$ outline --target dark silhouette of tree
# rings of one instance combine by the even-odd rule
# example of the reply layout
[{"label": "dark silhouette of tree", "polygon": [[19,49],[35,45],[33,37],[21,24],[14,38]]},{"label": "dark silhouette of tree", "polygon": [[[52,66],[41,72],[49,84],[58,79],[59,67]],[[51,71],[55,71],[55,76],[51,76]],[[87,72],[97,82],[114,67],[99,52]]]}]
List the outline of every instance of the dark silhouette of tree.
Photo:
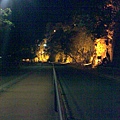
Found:
[{"label": "dark silhouette of tree", "polygon": [[9,19],[9,17],[11,13],[12,12],[10,8],[8,8],[4,9],[4,10],[0,8],[0,54],[2,57],[2,66],[6,68],[7,67],[9,67],[11,58],[8,54],[7,56],[8,49],[7,51],[8,45],[9,34],[10,32],[11,26],[13,26],[13,24]]},{"label": "dark silhouette of tree", "polygon": [[119,11],[116,16],[116,23],[115,27],[114,40],[115,40],[114,43],[114,47],[113,60],[113,65],[117,67],[120,67],[120,56],[119,58],[120,52],[120,33],[119,35],[120,27],[120,11]]},{"label": "dark silhouette of tree", "polygon": [[[118,13],[119,9],[120,2],[117,0],[99,0],[101,1],[95,0],[88,0],[90,1],[84,0],[85,1],[78,2],[72,1],[74,8],[73,12],[71,14],[71,18],[70,16],[68,21],[68,18],[64,23],[60,23],[49,25],[51,29],[47,30],[49,31],[48,37],[49,35],[49,42],[48,42],[50,46],[48,50],[51,54],[51,56],[54,52],[55,54],[61,51],[64,51],[64,54],[69,55],[76,61],[76,58],[72,55],[77,56],[81,54],[81,56],[87,56],[85,59],[87,59],[91,57],[89,56],[93,54],[92,53],[93,46],[89,49],[86,53],[82,52],[85,51],[85,47],[84,48],[80,47],[83,46],[83,43],[87,43],[87,41],[90,37],[90,41],[92,40],[94,41],[95,39],[104,37],[104,38],[108,39],[114,43],[113,34],[115,29],[116,23],[115,21],[117,13]],[[54,33],[54,28],[57,31],[55,32]],[[80,30],[83,29],[83,30],[81,33]],[[83,35],[84,32],[86,36]],[[90,45],[86,46],[86,47],[87,48],[88,46]]]}]

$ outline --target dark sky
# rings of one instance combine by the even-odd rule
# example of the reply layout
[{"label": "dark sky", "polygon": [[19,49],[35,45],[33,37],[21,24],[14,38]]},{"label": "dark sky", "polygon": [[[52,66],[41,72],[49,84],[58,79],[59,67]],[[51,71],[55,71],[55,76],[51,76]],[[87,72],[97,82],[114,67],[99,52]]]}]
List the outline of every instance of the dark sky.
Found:
[{"label": "dark sky", "polygon": [[30,44],[34,44],[34,41],[38,39],[41,40],[42,40],[45,30],[45,26],[47,22],[58,22],[63,21],[68,19],[70,15],[78,4],[78,3],[83,2],[85,1],[83,0],[0,0],[1,5],[0,6],[3,8],[10,7],[12,11],[12,14],[10,18],[13,23],[14,23],[15,27],[14,29],[13,27],[10,34],[9,47],[13,46],[17,48],[19,46],[21,46],[25,44],[29,46]]},{"label": "dark sky", "polygon": [[35,40],[36,39],[41,39],[41,38],[43,35],[45,30],[45,26],[47,22],[55,22],[64,21],[68,15],[72,12],[73,8],[73,4],[71,4],[70,0],[62,0],[64,1],[58,0],[2,0],[2,7],[10,7],[12,11],[12,15],[11,19],[15,25],[15,27],[16,28],[12,29],[12,38],[14,35],[14,39],[22,39],[22,40],[31,42]]}]

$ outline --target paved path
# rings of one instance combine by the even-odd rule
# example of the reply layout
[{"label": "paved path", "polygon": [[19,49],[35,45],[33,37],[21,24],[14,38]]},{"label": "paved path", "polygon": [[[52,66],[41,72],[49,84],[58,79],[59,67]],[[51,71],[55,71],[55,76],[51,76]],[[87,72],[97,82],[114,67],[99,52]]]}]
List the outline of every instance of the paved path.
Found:
[{"label": "paved path", "polygon": [[0,93],[0,120],[59,120],[57,114],[54,110],[54,94],[53,89],[52,72],[52,68],[50,67],[42,67],[42,69],[39,65],[38,67],[34,68],[31,67],[30,71],[31,74],[19,82],[12,86],[8,89],[6,89],[6,91]]}]

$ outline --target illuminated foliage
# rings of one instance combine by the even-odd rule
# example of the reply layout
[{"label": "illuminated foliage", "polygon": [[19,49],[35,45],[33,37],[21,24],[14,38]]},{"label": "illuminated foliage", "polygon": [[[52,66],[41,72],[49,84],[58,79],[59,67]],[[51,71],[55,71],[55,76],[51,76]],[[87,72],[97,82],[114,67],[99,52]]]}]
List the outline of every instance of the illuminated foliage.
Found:
[{"label": "illuminated foliage", "polygon": [[[91,56],[92,56],[94,45],[94,41],[95,43],[96,39],[100,39],[101,40],[103,38],[107,40],[109,45],[104,41],[104,44],[102,45],[102,41],[100,45],[100,46],[104,47],[104,50],[102,50],[102,53],[107,54],[106,51],[108,51],[110,58],[111,62],[112,61],[113,53],[113,45],[114,41],[113,39],[115,26],[116,24],[116,15],[118,14],[120,3],[118,0],[101,0],[99,1],[95,0],[92,0],[88,1],[83,1],[75,5],[75,2],[72,3],[76,6],[71,16],[71,19],[64,23],[50,24],[49,25],[47,33],[49,33],[47,35],[49,46],[50,46],[48,50],[52,56],[53,54],[54,58],[57,53],[62,52],[66,55],[68,55],[76,62],[85,62],[83,63],[89,62]],[[101,53],[98,48],[97,51],[98,49],[97,53]],[[96,58],[98,58],[97,55]]]},{"label": "illuminated foliage", "polygon": [[111,27],[112,22],[114,21],[117,13],[119,11],[120,3],[118,0],[102,0],[98,1],[94,0],[89,0],[91,1],[88,1],[84,3],[82,3],[81,8],[76,8],[76,14],[72,15],[74,16],[74,22],[75,24],[85,26],[89,32],[93,34],[95,38],[99,38],[105,36],[106,36],[107,32],[106,30]]},{"label": "illuminated foliage", "polygon": [[11,9],[9,8],[4,9],[4,10],[0,8],[0,30],[6,29],[10,28],[13,24],[9,19],[8,21],[8,17],[9,17],[11,13]]},{"label": "illuminated foliage", "polygon": [[[0,42],[1,44],[0,45],[2,45],[2,40],[1,39],[2,39],[2,33],[5,34],[5,30],[7,30],[7,31],[10,30],[11,26],[13,26],[13,23],[8,19],[11,13],[11,10],[9,8],[7,8],[3,10],[3,9],[0,8]],[[1,47],[1,46],[0,47]]]},{"label": "illuminated foliage", "polygon": [[[97,47],[95,50],[96,55],[94,54],[95,61],[99,61],[98,58],[101,58],[101,61],[108,58],[107,57],[106,55],[110,56],[109,57],[108,62],[112,62],[113,58],[113,52],[115,53],[118,51],[114,52],[113,49],[115,44],[113,43],[116,43],[114,38],[116,38],[114,32],[117,27],[116,23],[118,22],[115,22],[119,20],[117,18],[120,8],[120,1],[116,0],[102,0],[98,1],[94,0],[89,0],[91,1],[83,2],[80,8],[76,8],[76,14],[73,15],[73,23],[76,25],[84,27],[88,30],[87,31],[93,35],[94,41],[96,41],[98,39],[101,41],[97,43],[98,46],[100,42],[100,47]],[[102,53],[100,48],[104,46],[104,49],[102,49]],[[102,41],[103,41],[104,41],[103,44]],[[108,42],[106,43],[105,41],[106,41]],[[102,39],[106,39],[104,40]]]},{"label": "illuminated foliage", "polygon": [[48,62],[47,61],[49,58],[49,56],[47,52],[46,51],[47,44],[46,43],[46,39],[42,39],[44,40],[37,45],[38,46],[36,50],[36,55],[38,59],[38,61],[44,62]]},{"label": "illuminated foliage", "polygon": [[90,58],[93,53],[94,45],[93,47],[94,43],[93,45],[92,35],[87,33],[87,30],[83,28],[81,29],[80,29],[76,35],[71,38],[71,44],[70,51],[70,55],[74,60],[75,62],[88,63],[90,60]]},{"label": "illuminated foliage", "polygon": [[[87,29],[84,28],[86,27],[78,26],[78,25],[76,26],[73,22],[73,26],[72,26],[68,24],[56,23],[56,25],[51,27],[54,28],[51,32],[46,32],[49,33],[47,36],[48,37],[47,42],[48,47],[47,52],[49,53],[50,57],[50,61],[55,61],[55,59],[59,59],[57,60],[66,62],[68,58],[69,57],[70,57],[74,60],[71,61],[71,60],[68,61],[81,62],[89,62],[91,54],[92,54],[93,50],[93,44],[92,35],[88,33]],[[50,28],[51,24],[50,23],[48,28]],[[61,58],[58,58],[59,57]]]}]

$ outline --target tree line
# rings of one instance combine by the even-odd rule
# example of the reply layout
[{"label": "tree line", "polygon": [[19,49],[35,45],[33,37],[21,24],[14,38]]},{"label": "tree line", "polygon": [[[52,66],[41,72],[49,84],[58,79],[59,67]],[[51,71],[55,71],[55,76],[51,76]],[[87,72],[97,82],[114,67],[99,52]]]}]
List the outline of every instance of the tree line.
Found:
[{"label": "tree line", "polygon": [[117,23],[118,24],[119,23],[120,9],[120,2],[117,0],[103,0],[99,1],[95,0],[89,0],[91,1],[78,2],[77,4],[73,3],[75,8],[68,19],[64,21],[55,23],[50,22],[46,24],[46,29],[45,38],[48,39],[48,47],[47,52],[49,53],[51,62],[52,61],[54,61],[56,53],[63,52],[66,56],[68,55],[73,58],[74,62],[85,62],[83,63],[89,62],[90,58],[94,51],[94,41],[99,38],[105,38],[112,42],[114,49],[116,39],[115,38],[116,34],[115,33],[118,29]]}]

